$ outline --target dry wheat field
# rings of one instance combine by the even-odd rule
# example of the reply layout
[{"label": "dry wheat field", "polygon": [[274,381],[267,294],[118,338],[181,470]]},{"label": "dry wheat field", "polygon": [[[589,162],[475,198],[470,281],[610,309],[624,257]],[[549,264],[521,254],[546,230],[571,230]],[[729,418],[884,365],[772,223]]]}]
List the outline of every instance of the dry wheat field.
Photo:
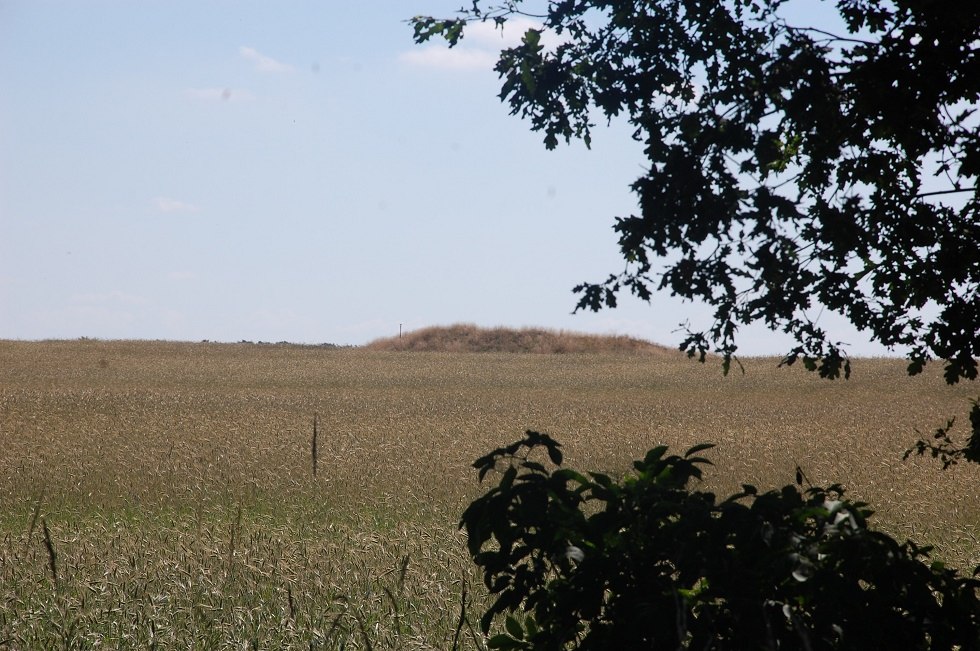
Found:
[{"label": "dry wheat field", "polygon": [[[899,537],[936,545],[935,556],[961,568],[980,564],[980,471],[964,464],[943,473],[933,459],[900,460],[905,449],[955,414],[964,422],[976,383],[947,387],[937,365],[910,379],[901,360],[854,360],[851,380],[830,382],[770,359],[743,359],[745,370],[723,377],[718,363],[699,364],[670,351],[550,354],[410,352],[283,345],[80,341],[63,342],[0,342],[0,649],[414,649],[483,648],[461,612],[474,622],[484,597],[455,523],[463,509],[481,490],[470,462],[533,427],[563,442],[567,466],[618,473],[656,443],[680,450],[699,442],[716,442],[706,488],[727,494],[745,481],[766,489],[792,482],[797,463],[816,484],[842,483],[851,496],[876,506],[876,525]],[[314,417],[317,422],[316,475],[312,451]]]}]

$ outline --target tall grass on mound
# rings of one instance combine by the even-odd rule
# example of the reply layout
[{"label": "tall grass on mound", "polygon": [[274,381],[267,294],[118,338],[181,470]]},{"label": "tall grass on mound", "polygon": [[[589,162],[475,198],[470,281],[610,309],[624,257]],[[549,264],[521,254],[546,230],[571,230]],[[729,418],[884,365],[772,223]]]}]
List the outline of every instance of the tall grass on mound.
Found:
[{"label": "tall grass on mound", "polygon": [[401,336],[376,340],[366,346],[368,350],[383,351],[449,352],[493,352],[550,354],[573,353],[620,353],[675,354],[674,350],[643,340],[626,336],[594,335],[534,328],[515,329],[502,327],[484,328],[469,324],[457,324],[450,326],[438,326],[421,329]]}]

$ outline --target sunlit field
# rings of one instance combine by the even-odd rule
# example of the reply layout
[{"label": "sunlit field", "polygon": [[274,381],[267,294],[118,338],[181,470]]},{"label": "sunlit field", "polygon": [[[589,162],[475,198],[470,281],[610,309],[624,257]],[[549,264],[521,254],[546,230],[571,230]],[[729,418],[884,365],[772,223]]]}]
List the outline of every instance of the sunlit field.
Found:
[{"label": "sunlit field", "polygon": [[461,511],[481,490],[470,463],[493,448],[518,439],[528,427],[549,433],[565,445],[566,466],[622,473],[650,447],[664,442],[679,451],[699,442],[715,442],[705,488],[726,494],[749,482],[764,489],[791,483],[798,463],[814,484],[842,483],[850,496],[873,504],[877,526],[898,537],[936,545],[934,556],[963,569],[980,563],[980,468],[961,464],[944,473],[933,459],[900,460],[907,447],[956,415],[960,421],[952,434],[966,436],[969,401],[980,394],[975,383],[946,387],[938,364],[910,379],[901,360],[854,360],[851,380],[830,382],[770,359],[742,359],[745,369],[723,377],[718,361],[701,365],[673,352],[649,351],[555,354],[407,352],[284,345],[85,341],[0,343],[0,649],[92,648],[225,649],[474,649],[483,643],[473,631],[484,596],[456,526]]}]

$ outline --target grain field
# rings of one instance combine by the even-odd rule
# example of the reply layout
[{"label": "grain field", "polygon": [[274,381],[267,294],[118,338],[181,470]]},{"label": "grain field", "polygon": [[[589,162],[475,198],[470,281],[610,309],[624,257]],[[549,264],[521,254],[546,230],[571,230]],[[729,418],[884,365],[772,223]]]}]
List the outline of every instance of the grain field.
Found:
[{"label": "grain field", "polygon": [[[797,463],[816,484],[842,483],[852,498],[869,501],[877,510],[876,525],[899,537],[936,545],[936,556],[962,568],[980,563],[980,468],[961,465],[943,473],[932,459],[900,460],[913,441],[956,415],[963,422],[976,385],[945,386],[938,365],[910,379],[901,360],[855,359],[851,380],[831,383],[797,368],[778,368],[775,359],[744,359],[745,372],[723,377],[718,364],[698,364],[679,355],[605,352],[561,354],[407,352],[282,345],[84,341],[0,343],[0,649],[90,648],[225,649],[448,649],[456,638],[464,597],[471,620],[484,599],[455,524],[464,506],[481,492],[470,464],[477,457],[533,427],[562,441],[568,466],[622,473],[649,448],[663,442],[679,450],[700,442],[716,442],[706,486],[724,494],[745,481],[766,489],[791,482]],[[465,621],[459,633],[458,648],[481,648]],[[314,417],[317,423],[316,476],[311,445]]]}]

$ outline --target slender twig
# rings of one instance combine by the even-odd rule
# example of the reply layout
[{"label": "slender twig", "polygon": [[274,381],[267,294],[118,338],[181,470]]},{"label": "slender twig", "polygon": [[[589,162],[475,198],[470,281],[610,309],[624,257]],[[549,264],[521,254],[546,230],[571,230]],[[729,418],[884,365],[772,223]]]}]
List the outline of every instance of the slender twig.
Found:
[{"label": "slender twig", "polygon": [[343,613],[338,613],[327,632],[325,633],[323,638],[324,642],[329,641],[334,632],[338,629]]},{"label": "slender twig", "polygon": [[367,651],[373,651],[373,646],[370,640],[364,621],[360,617],[355,615],[355,618],[358,624]]},{"label": "slender twig", "polygon": [[466,620],[466,608],[467,586],[465,579],[464,579],[462,587],[461,602],[461,607],[459,619],[455,632],[452,645],[451,647],[452,651],[457,651],[458,649],[459,640],[463,625]]},{"label": "slender twig", "polygon": [[406,575],[409,564],[410,559],[409,555],[405,555],[402,562],[399,575],[398,584],[398,589],[400,595],[403,592]]},{"label": "slender twig", "polygon": [[382,586],[382,590],[391,602],[394,613],[394,619],[395,629],[398,634],[400,634],[402,629],[401,625],[400,614],[397,601],[394,595],[387,586]]},{"label": "slender twig", "polygon": [[832,40],[866,45],[877,46],[881,44],[879,42],[843,37],[828,31],[812,27],[796,27],[787,24],[785,26],[788,31],[802,31],[818,33],[828,37]]},{"label": "slender twig", "polygon": [[949,194],[961,193],[966,192],[976,192],[977,188],[973,187],[971,188],[958,188],[946,190],[938,191],[934,191],[922,193],[915,195],[916,198],[920,198],[930,196]]},{"label": "slender twig", "polygon": [[53,579],[57,584],[58,577],[57,577],[56,554],[53,545],[48,527],[44,518],[42,516],[41,520],[44,538],[44,542],[48,555],[49,565]]}]

